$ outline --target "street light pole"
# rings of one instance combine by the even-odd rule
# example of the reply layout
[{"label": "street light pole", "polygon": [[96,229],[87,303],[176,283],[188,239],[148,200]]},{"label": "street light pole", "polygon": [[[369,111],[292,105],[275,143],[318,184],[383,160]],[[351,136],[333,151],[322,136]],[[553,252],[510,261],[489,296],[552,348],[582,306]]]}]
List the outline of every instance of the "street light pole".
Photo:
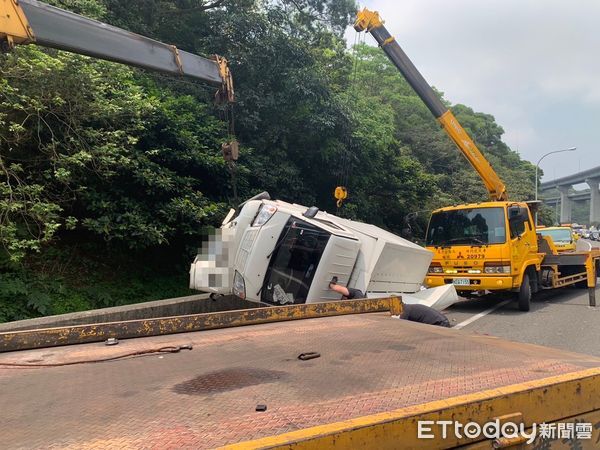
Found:
[{"label": "street light pole", "polygon": [[[547,156],[558,153],[574,151],[578,148],[574,147],[570,147],[570,148],[559,150],[549,152],[543,155],[538,161],[536,165],[535,180],[535,199],[537,202],[538,198],[538,176],[539,166],[542,160]],[[536,208],[535,219],[535,224],[537,227],[538,223],[538,213]]]}]

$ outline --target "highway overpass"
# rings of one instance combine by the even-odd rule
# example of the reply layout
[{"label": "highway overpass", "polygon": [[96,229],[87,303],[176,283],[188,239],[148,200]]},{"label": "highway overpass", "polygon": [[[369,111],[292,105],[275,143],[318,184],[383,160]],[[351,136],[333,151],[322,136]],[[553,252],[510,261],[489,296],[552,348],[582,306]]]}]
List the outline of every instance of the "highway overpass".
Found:
[{"label": "highway overpass", "polygon": [[[570,223],[572,220],[572,205],[574,201],[581,201],[590,200],[590,223],[595,222],[600,222],[600,166],[554,180],[545,182],[540,185],[541,198],[549,205],[556,205],[559,201],[560,205],[560,223]],[[589,187],[589,191],[577,192],[570,192],[574,185],[587,184]],[[544,192],[555,189],[559,191],[559,197],[544,198]]]}]

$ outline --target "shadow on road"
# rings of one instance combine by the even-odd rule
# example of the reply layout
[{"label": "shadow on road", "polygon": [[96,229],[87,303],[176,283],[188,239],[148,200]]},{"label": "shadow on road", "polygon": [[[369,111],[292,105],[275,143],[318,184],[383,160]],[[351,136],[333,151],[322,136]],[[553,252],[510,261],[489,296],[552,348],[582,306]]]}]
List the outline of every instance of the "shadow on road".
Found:
[{"label": "shadow on road", "polygon": [[[512,315],[529,314],[518,309],[517,301],[512,293],[495,293],[476,298],[465,299],[449,307],[445,312],[456,312],[474,314],[478,313],[493,307],[504,300],[512,300],[511,302],[500,308],[489,313],[489,315]],[[561,289],[557,289],[542,291],[535,295],[531,304],[531,308],[530,312],[541,312],[546,308],[554,304],[563,304],[568,303],[577,298],[583,296],[582,301],[567,305],[577,308],[584,308],[588,307],[588,289],[566,288]]]}]

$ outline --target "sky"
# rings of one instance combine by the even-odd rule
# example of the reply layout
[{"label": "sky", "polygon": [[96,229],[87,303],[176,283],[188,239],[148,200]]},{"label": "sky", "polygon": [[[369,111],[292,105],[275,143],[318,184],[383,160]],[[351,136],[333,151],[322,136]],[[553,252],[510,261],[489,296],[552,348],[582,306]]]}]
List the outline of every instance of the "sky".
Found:
[{"label": "sky", "polygon": [[[577,146],[577,151],[547,156],[539,166],[544,172],[543,181],[547,181],[600,165],[600,0],[566,0],[360,0],[360,5],[379,12],[388,29],[429,83],[445,94],[445,98],[452,103],[463,103],[477,111],[492,114],[505,131],[504,141],[524,159],[535,163],[547,152]],[[350,28],[347,34],[348,42],[353,43],[355,31]],[[374,38],[367,36],[366,43],[376,45]]]}]

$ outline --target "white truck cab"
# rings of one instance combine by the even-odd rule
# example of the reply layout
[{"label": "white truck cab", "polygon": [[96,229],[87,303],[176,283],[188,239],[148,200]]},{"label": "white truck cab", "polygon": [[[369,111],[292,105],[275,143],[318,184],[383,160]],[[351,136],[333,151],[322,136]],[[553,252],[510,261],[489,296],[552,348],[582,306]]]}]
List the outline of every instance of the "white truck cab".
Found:
[{"label": "white truck cab", "polygon": [[322,302],[340,299],[340,295],[329,289],[329,282],[336,276],[340,285],[361,290],[370,298],[383,297],[393,294],[416,294],[418,299],[432,296],[446,305],[457,300],[456,292],[450,287],[422,292],[422,283],[433,256],[432,252],[382,229],[372,225],[340,218],[317,209],[270,199],[266,192],[243,203],[237,215],[233,209],[223,223],[218,237],[210,242],[192,263],[190,274],[190,288],[202,291],[236,295],[246,300],[276,305]]}]

